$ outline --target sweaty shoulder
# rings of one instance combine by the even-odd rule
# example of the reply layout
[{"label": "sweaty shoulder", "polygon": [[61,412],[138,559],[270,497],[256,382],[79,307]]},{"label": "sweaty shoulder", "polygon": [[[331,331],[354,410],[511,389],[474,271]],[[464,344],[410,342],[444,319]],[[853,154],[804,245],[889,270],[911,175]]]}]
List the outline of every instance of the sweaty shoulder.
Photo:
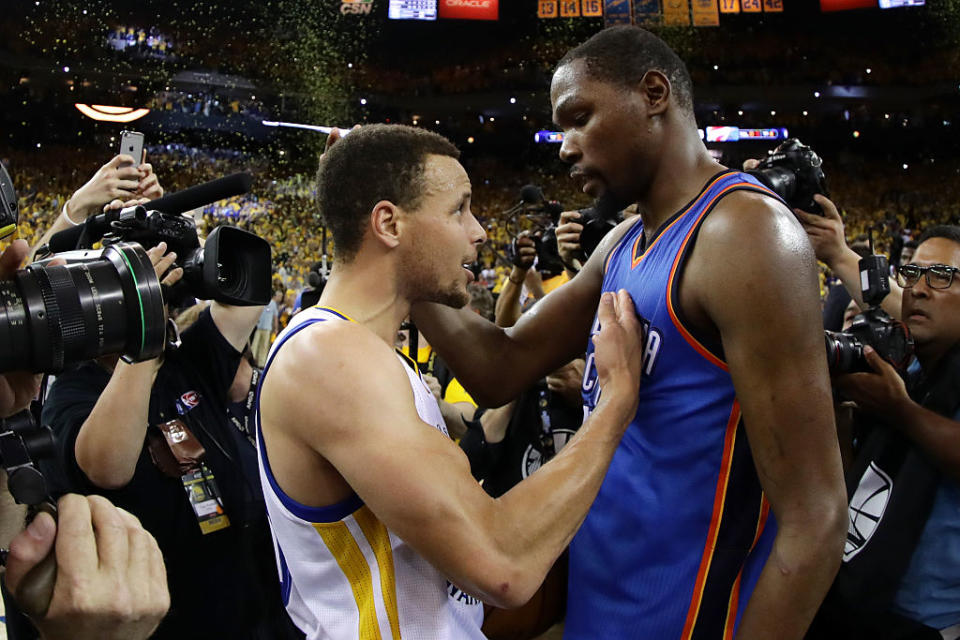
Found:
[{"label": "sweaty shoulder", "polygon": [[684,299],[692,302],[688,296],[692,294],[709,309],[708,315],[717,320],[716,316],[735,312],[731,307],[746,305],[745,313],[755,314],[755,303],[769,303],[782,309],[792,307],[796,299],[807,300],[818,295],[816,283],[816,261],[806,233],[785,205],[772,197],[749,191],[737,191],[724,197],[703,223],[684,277],[686,282],[694,285],[694,290],[688,290]]},{"label": "sweaty shoulder", "polygon": [[[742,251],[751,251],[762,250],[769,247],[757,246],[757,242],[780,240],[790,242],[785,248],[797,248],[794,244],[794,240],[803,240],[802,245],[809,248],[805,233],[796,218],[783,203],[770,196],[748,190],[739,190],[731,193],[722,198],[704,222],[700,232],[698,244],[704,240],[720,243],[738,243]],[[777,245],[769,248],[776,249],[781,247]]]}]

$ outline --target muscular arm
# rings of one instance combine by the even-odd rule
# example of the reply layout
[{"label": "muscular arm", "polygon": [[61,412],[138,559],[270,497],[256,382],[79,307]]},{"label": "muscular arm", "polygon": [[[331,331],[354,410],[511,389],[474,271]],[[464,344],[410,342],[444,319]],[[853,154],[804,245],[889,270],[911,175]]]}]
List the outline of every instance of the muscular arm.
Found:
[{"label": "muscular arm", "polygon": [[623,223],[606,237],[576,278],[543,298],[511,328],[503,330],[467,309],[456,310],[441,305],[425,303],[413,306],[412,316],[417,326],[450,366],[466,389],[481,406],[497,407],[513,399],[537,380],[583,353],[599,299],[603,278],[603,262],[609,250],[636,219]]},{"label": "muscular arm", "polygon": [[[264,386],[261,406],[266,444],[269,448],[271,431],[288,429],[331,464],[387,527],[396,533],[461,588],[498,607],[515,607],[529,599],[577,530],[597,492],[621,435],[635,411],[639,370],[640,330],[630,301],[625,294],[616,313],[609,297],[601,311],[604,327],[596,340],[598,369],[604,393],[596,410],[556,458],[499,499],[491,499],[472,478],[466,457],[454,443],[418,418],[403,366],[385,344],[357,324],[296,336],[297,347],[281,354]],[[377,403],[357,393],[357,388],[378,389]],[[327,363],[323,371],[313,365],[320,357]],[[305,387],[314,390],[308,399],[302,392]]]},{"label": "muscular arm", "polygon": [[682,284],[681,294],[685,307],[702,314],[718,329],[741,409],[757,474],[777,520],[778,530],[772,550],[743,617],[737,638],[802,638],[838,569],[846,527],[846,500],[825,357],[813,251],[796,221],[784,210],[759,195],[740,193],[729,196],[703,225]]}]

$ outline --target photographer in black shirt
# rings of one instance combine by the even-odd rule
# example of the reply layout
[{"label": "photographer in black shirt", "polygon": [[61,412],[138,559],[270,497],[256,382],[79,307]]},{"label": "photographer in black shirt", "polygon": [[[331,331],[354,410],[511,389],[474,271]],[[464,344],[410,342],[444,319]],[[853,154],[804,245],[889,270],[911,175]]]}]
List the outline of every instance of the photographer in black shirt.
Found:
[{"label": "photographer in black shirt", "polygon": [[[104,495],[135,515],[156,538],[165,557],[171,596],[171,609],[154,638],[294,638],[282,605],[259,482],[255,449],[249,439],[227,419],[228,392],[235,377],[247,339],[263,307],[234,307],[215,302],[180,336],[178,348],[168,347],[162,358],[134,364],[115,360],[83,363],[59,376],[52,386],[43,410],[43,421],[55,430],[66,479],[66,490]],[[149,252],[159,275],[164,273],[175,260],[162,243]],[[182,276],[181,269],[173,269],[162,282],[170,286]]]}]

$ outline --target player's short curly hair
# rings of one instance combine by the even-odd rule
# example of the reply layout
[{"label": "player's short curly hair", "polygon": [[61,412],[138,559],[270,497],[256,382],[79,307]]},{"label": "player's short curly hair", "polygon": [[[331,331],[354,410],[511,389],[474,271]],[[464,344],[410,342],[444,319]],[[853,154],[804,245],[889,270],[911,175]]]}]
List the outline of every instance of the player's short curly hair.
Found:
[{"label": "player's short curly hair", "polygon": [[649,70],[655,70],[664,74],[668,79],[677,104],[686,112],[692,115],[694,110],[692,81],[685,65],[676,53],[659,37],[641,28],[633,26],[616,26],[602,30],[567,53],[558,64],[557,69],[576,60],[583,60],[594,78],[630,87],[635,86]]},{"label": "player's short curly hair", "polygon": [[420,205],[425,189],[424,175],[426,156],[441,155],[459,159],[459,150],[445,137],[423,129],[402,125],[373,124],[361,127],[333,145],[321,159],[317,175],[317,203],[319,211],[334,241],[337,260],[345,262],[353,259],[360,248],[370,213],[376,203],[385,200],[407,210],[414,210]]}]

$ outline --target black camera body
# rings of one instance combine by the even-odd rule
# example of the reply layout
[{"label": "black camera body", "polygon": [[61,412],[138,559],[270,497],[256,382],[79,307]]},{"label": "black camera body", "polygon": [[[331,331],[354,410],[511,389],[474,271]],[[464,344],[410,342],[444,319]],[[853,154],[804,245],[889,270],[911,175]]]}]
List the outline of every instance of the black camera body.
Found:
[{"label": "black camera body", "polygon": [[822,215],[822,210],[813,197],[817,194],[828,195],[825,176],[822,167],[822,158],[808,146],[804,145],[796,138],[789,138],[771,152],[761,161],[756,169],[748,172],[780,196],[790,207]]},{"label": "black camera body", "polygon": [[859,260],[863,298],[870,308],[855,317],[851,326],[845,331],[840,332],[824,331],[828,364],[831,373],[841,374],[873,371],[863,354],[863,347],[869,345],[883,358],[889,362],[901,375],[905,374],[914,353],[914,343],[906,325],[887,314],[879,305],[889,292],[888,263],[884,256],[872,255]]},{"label": "black camera body", "polygon": [[269,303],[271,296],[271,251],[268,243],[254,234],[234,227],[222,226],[215,228],[209,235],[204,245],[200,244],[195,222],[192,218],[160,211],[148,211],[144,206],[135,206],[121,211],[102,240],[105,245],[121,242],[136,242],[147,249],[165,241],[168,250],[177,254],[176,266],[184,268],[183,284],[178,283],[171,290],[169,303],[176,305],[190,296],[200,299],[209,299],[236,306],[255,306]]},{"label": "black camera body", "polygon": [[846,331],[840,332],[825,331],[825,336],[829,369],[835,373],[872,372],[863,354],[863,347],[868,344],[883,358],[889,362],[902,374],[906,371],[914,352],[912,339],[905,325],[890,316],[879,307],[873,307],[855,317],[852,324]]},{"label": "black camera body", "polygon": [[38,426],[29,410],[25,410],[6,419],[0,419],[0,464],[8,476],[8,488],[17,504],[38,505],[50,499],[46,481],[42,473],[35,465],[36,461],[53,457],[56,451],[55,437],[50,427]]},{"label": "black camera body", "polygon": [[580,222],[583,226],[580,237],[580,244],[582,255],[584,261],[590,257],[604,237],[615,228],[620,220],[618,217],[611,218],[604,215],[598,207],[592,207],[578,211],[581,215]]}]

